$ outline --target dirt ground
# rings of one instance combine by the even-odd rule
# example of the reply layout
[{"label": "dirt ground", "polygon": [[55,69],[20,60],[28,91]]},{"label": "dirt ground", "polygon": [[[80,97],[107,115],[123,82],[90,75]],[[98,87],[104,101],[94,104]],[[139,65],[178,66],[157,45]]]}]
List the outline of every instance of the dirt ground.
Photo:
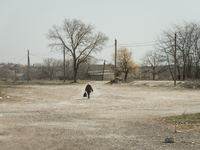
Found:
[{"label": "dirt ground", "polygon": [[[0,150],[91,150],[155,150],[200,150],[200,133],[192,133],[188,132],[174,133],[174,128],[150,123],[148,122],[154,118],[173,115],[181,115],[186,109],[186,113],[193,113],[200,112],[200,90],[173,88],[173,82],[157,82],[137,81],[127,84],[108,85],[103,82],[91,82],[94,91],[91,95],[91,99],[83,98],[82,96],[84,91],[85,85],[81,84],[71,85],[31,85],[11,86],[3,89],[4,99],[0,101]],[[166,137],[175,137],[175,143],[164,143]],[[6,96],[11,98],[5,99]]]}]

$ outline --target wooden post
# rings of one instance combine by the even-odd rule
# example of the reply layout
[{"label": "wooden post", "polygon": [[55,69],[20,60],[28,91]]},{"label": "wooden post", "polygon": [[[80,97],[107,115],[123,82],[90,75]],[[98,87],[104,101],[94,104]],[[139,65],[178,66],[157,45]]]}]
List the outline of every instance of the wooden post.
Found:
[{"label": "wooden post", "polygon": [[102,81],[103,81],[104,75],[105,64],[105,60],[104,59],[103,71],[102,77]]},{"label": "wooden post", "polygon": [[117,40],[115,38],[115,84],[117,82],[116,79],[116,65],[117,53]]},{"label": "wooden post", "polygon": [[17,82],[16,75],[16,68],[14,69],[15,71],[15,82]]},{"label": "wooden post", "polygon": [[176,32],[175,34],[175,47],[174,60],[174,87],[176,87]]},{"label": "wooden post", "polygon": [[29,49],[28,51],[28,63],[27,76],[27,81],[30,81],[30,62],[29,53]]},{"label": "wooden post", "polygon": [[64,67],[64,69],[63,67],[64,71],[64,84],[65,82],[65,47],[63,45],[63,53],[64,65],[63,63]]}]

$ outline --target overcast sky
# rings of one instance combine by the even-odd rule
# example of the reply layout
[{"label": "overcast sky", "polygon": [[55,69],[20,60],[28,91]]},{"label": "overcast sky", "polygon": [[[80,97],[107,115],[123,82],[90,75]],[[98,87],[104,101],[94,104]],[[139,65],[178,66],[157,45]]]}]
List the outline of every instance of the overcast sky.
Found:
[{"label": "overcast sky", "polygon": [[31,64],[42,63],[44,58],[49,58],[53,57],[57,59],[63,59],[62,53],[52,53],[50,48],[46,46],[51,42],[44,36],[53,25],[61,25],[64,19],[80,19],[86,24],[91,24],[96,27],[95,32],[100,31],[107,35],[109,38],[106,48],[100,53],[94,56],[103,60],[111,61],[111,54],[114,53],[114,42],[117,38],[118,47],[122,44],[126,44],[133,47],[126,47],[133,52],[133,59],[139,63],[145,51],[153,49],[153,46],[146,46],[148,42],[155,41],[157,36],[164,30],[168,28],[173,23],[177,24],[183,21],[200,23],[200,0],[0,0],[0,62],[8,63],[8,62],[26,65],[27,63],[27,51],[30,50],[30,58]]}]

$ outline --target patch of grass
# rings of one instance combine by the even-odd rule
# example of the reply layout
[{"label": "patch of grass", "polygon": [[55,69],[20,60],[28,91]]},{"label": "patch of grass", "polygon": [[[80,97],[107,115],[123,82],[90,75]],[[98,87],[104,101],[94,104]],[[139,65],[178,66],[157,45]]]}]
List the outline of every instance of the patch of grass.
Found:
[{"label": "patch of grass", "polygon": [[111,81],[104,83],[110,85],[114,84],[114,81],[111,80]]},{"label": "patch of grass", "polygon": [[182,87],[192,89],[200,89],[200,81],[187,81],[183,83]]},{"label": "patch of grass", "polygon": [[86,80],[79,80],[76,82],[71,81],[73,80],[66,80],[64,83],[63,80],[50,80],[52,81],[48,80],[34,80],[32,81],[25,81],[9,82],[0,82],[0,86],[3,85],[3,86],[6,85],[65,85],[80,84],[86,84],[90,81]]},{"label": "patch of grass", "polygon": [[10,82],[0,82],[0,85],[12,85],[14,83]]},{"label": "patch of grass", "polygon": [[0,97],[4,96],[2,94],[1,88],[0,90]]},{"label": "patch of grass", "polygon": [[194,114],[185,114],[177,116],[170,116],[154,119],[153,122],[159,124],[165,125],[173,127],[175,127],[175,124],[177,124],[179,129],[193,129],[198,132],[200,132],[200,113],[196,113]]}]

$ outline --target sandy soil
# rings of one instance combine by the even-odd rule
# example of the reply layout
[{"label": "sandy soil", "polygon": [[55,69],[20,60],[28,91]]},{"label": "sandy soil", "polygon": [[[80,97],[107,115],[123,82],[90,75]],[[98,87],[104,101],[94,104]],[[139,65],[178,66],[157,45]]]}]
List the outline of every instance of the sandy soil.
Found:
[{"label": "sandy soil", "polygon": [[[85,85],[72,85],[50,86],[44,85],[16,86],[3,89],[4,98],[8,95],[11,99],[6,99],[0,100],[0,150],[70,150],[74,149],[89,150],[115,150],[119,149],[148,150],[178,150],[187,149],[196,150],[200,149],[200,133],[192,133],[186,132],[178,133],[174,133],[174,128],[149,123],[149,120],[158,117],[173,115],[181,115],[186,109],[186,113],[195,113],[200,111],[200,90],[191,90],[187,89],[173,88],[173,82],[146,82],[139,81],[129,84],[107,85],[102,82],[91,82],[94,91],[91,95],[91,99],[84,98],[82,97]],[[166,137],[175,137],[175,143],[164,143]]]}]

